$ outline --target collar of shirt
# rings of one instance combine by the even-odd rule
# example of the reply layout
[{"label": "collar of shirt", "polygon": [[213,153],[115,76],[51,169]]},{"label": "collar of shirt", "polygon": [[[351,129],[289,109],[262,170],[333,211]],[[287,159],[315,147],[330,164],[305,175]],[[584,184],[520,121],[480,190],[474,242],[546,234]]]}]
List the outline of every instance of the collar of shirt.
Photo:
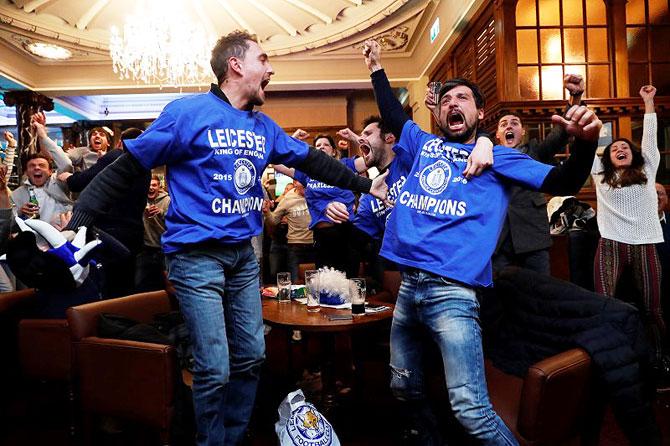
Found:
[{"label": "collar of shirt", "polygon": [[211,92],[215,95],[229,104],[231,103],[225,94],[217,84],[212,83],[210,89]]},{"label": "collar of shirt", "polygon": [[660,222],[664,224],[665,224],[669,221],[667,221],[666,212],[662,212],[659,218]]},{"label": "collar of shirt", "polygon": [[45,183],[41,186],[39,186],[39,187],[32,184],[28,178],[26,178],[23,182],[23,186],[24,184],[27,188],[40,189],[41,189],[47,186],[49,182],[50,178],[50,176]]}]

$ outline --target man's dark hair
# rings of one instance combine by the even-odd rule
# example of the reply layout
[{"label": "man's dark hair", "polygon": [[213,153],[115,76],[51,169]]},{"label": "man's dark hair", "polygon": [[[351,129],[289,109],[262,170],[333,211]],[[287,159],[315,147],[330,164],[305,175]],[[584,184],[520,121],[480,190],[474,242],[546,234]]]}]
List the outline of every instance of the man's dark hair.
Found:
[{"label": "man's dark hair", "polygon": [[228,60],[232,57],[243,58],[249,47],[249,41],[258,42],[257,37],[245,31],[235,30],[219,39],[212,50],[212,55],[210,60],[210,64],[220,86],[227,78],[228,64]]},{"label": "man's dark hair", "polygon": [[380,129],[380,134],[384,135],[392,132],[391,128],[384,122],[380,116],[376,115],[371,115],[363,121],[363,128],[364,128],[371,124],[375,123]]},{"label": "man's dark hair", "polygon": [[499,117],[496,124],[497,127],[500,123],[500,121],[503,117],[507,116],[511,116],[517,118],[522,124],[523,126],[523,121],[521,117],[517,114],[512,112],[504,111],[501,113],[499,113]]},{"label": "man's dark hair", "polygon": [[44,152],[40,151],[40,152],[31,153],[23,156],[21,158],[22,167],[22,171],[25,172],[29,161],[35,159],[42,159],[46,160],[50,168],[52,168],[53,161],[50,155]]},{"label": "man's dark hair", "polygon": [[437,103],[439,104],[441,100],[445,93],[458,86],[463,86],[468,87],[472,91],[476,106],[479,109],[483,109],[485,105],[485,97],[484,95],[476,84],[466,79],[462,78],[453,78],[455,79],[450,79],[445,82],[440,90]]},{"label": "man's dark hair", "polygon": [[127,146],[126,148],[125,141],[127,140],[134,139],[140,136],[143,132],[143,131],[137,128],[128,128],[121,133],[121,141],[123,148],[124,151],[127,151]]},{"label": "man's dark hair", "polygon": [[134,139],[140,136],[143,132],[141,129],[136,128],[132,127],[125,130],[121,133],[121,140]]},{"label": "man's dark hair", "polygon": [[[637,184],[647,184],[647,178],[643,169],[645,162],[639,147],[626,138],[618,138],[611,143],[604,149],[601,160],[603,165],[603,178],[600,182],[608,184],[614,188],[627,186]],[[611,147],[615,142],[625,141],[630,147],[632,154],[632,158],[631,165],[621,170],[620,174],[618,175],[612,163],[610,155],[611,151]]]}]

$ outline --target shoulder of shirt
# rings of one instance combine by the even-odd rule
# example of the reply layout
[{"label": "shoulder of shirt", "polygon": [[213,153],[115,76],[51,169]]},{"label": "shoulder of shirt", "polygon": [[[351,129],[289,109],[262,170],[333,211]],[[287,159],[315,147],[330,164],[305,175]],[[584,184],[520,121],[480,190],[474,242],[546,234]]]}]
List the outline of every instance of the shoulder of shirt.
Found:
[{"label": "shoulder of shirt", "polygon": [[205,93],[201,93],[192,95],[188,95],[174,100],[168,103],[163,109],[163,113],[167,113],[173,116],[187,111],[189,112],[193,109],[202,107],[203,102],[208,102],[216,98],[212,93],[209,92]]},{"label": "shoulder of shirt", "polygon": [[493,157],[499,156],[514,155],[518,156],[519,155],[528,155],[517,148],[512,148],[501,145],[494,145],[492,150],[493,150]]}]

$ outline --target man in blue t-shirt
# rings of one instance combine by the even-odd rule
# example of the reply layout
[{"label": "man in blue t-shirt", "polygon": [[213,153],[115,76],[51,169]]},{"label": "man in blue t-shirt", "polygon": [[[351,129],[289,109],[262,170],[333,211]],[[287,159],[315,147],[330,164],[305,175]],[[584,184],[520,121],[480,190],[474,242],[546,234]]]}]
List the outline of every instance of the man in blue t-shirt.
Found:
[{"label": "man in blue t-shirt", "polygon": [[[386,181],[389,188],[389,200],[394,201],[406,179],[405,175],[411,167],[411,161],[403,164],[401,158],[397,159],[393,149],[396,140],[393,134],[378,116],[371,116],[363,121],[364,127],[360,135],[351,135],[351,139],[356,138],[356,142],[363,156],[357,160],[363,160],[360,167],[361,171],[374,167],[381,172],[389,171]],[[368,194],[364,194],[360,197],[358,206],[354,215],[344,203],[335,200],[328,203],[324,215],[331,221],[335,223],[344,223],[350,220],[355,228],[374,240],[381,241],[386,219],[392,208],[385,205],[380,201]]]},{"label": "man in blue t-shirt", "polygon": [[[374,167],[381,172],[388,172],[386,183],[389,189],[389,199],[394,202],[398,196],[413,162],[411,158],[404,157],[405,151],[399,148],[395,150],[396,140],[395,136],[379,116],[370,116],[363,121],[363,129],[359,136],[348,129],[341,130],[338,134],[357,146],[363,156],[356,159],[355,167],[359,173]],[[370,257],[377,257],[383,236],[386,223],[392,208],[369,194],[363,194],[353,215],[346,204],[336,200],[329,202],[324,212],[325,217],[338,225],[351,221],[353,228],[349,242],[349,250],[363,251],[372,243]],[[462,174],[468,177],[480,175],[483,170],[490,165],[492,143],[487,135],[478,136],[477,143],[468,160],[466,169]],[[384,268],[381,263],[372,258],[372,277],[381,281]]]},{"label": "man in blue t-shirt", "polygon": [[[387,218],[392,209],[381,201],[369,194],[363,194],[359,199],[358,206],[353,214],[343,202],[335,200],[328,203],[323,215],[336,224],[346,224],[350,222],[352,226],[348,242],[348,250],[359,252],[362,258],[366,258],[368,262],[369,274],[377,281],[381,282],[386,265],[384,261],[378,255]],[[362,133],[358,136],[348,129],[339,131],[340,136],[346,136],[350,143],[355,144],[359,149],[363,156],[356,159],[362,161],[358,167],[362,170],[374,167],[381,172],[389,171],[386,180],[389,191],[389,200],[395,200],[406,179],[406,175],[411,167],[411,161],[403,163],[402,157],[397,157],[393,150],[396,140],[394,135],[378,116],[370,116],[364,120]],[[488,146],[492,147],[489,140]]]},{"label": "man in blue t-shirt", "polygon": [[142,136],[127,143],[128,151],[95,178],[80,196],[67,230],[90,223],[125,192],[131,179],[156,166],[165,165],[171,201],[166,217],[166,231],[161,240],[169,265],[169,275],[190,333],[194,356],[193,391],[198,445],[235,445],[241,442],[253,408],[264,348],[261,302],[259,292],[259,266],[249,239],[261,233],[263,199],[261,175],[268,163],[281,163],[298,168],[320,181],[385,199],[387,189],[383,179],[373,181],[357,176],[341,164],[302,142],[289,137],[275,122],[262,113],[253,111],[253,107],[265,103],[265,88],[274,74],[268,59],[253,35],[237,30],[220,39],[212,51],[211,65],[218,81],[209,92],[180,99],[169,104]]},{"label": "man in blue t-shirt", "polygon": [[391,332],[391,389],[395,396],[405,403],[409,417],[415,417],[421,422],[412,441],[421,444],[440,444],[437,426],[426,404],[422,386],[423,331],[427,331],[440,348],[444,365],[445,379],[453,412],[468,434],[486,445],[518,445],[516,439],[491,406],[486,385],[478,314],[480,309],[474,289],[491,285],[491,259],[507,208],[509,184],[517,184],[555,194],[575,194],[588,177],[602,124],[593,112],[584,107],[573,106],[564,117],[555,116],[551,119],[576,138],[571,157],[556,167],[544,165],[511,148],[496,146],[493,150],[494,164],[479,177],[469,180],[461,173],[472,148],[479,122],[483,117],[484,98],[477,86],[463,79],[446,81],[438,96],[438,124],[446,138],[441,138],[423,131],[407,117],[392,91],[381,65],[379,44],[371,40],[364,44],[365,61],[370,70],[377,103],[383,119],[399,139],[397,147],[413,164],[387,223],[381,255],[404,267],[402,283],[395,308]]}]

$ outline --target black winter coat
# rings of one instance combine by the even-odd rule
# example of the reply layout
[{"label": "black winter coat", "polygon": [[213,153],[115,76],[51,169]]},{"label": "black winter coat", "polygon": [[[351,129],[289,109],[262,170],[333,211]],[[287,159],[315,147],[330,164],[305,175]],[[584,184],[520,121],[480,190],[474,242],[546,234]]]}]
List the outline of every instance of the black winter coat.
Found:
[{"label": "black winter coat", "polygon": [[575,347],[583,348],[591,357],[604,392],[609,397],[616,419],[632,445],[661,445],[660,433],[651,407],[653,388],[648,380],[650,368],[651,352],[637,309],[617,299],[608,298],[556,278],[515,267],[503,269],[496,279],[494,289],[483,297],[482,314],[487,355],[499,369],[523,377],[529,366],[547,357]]}]

